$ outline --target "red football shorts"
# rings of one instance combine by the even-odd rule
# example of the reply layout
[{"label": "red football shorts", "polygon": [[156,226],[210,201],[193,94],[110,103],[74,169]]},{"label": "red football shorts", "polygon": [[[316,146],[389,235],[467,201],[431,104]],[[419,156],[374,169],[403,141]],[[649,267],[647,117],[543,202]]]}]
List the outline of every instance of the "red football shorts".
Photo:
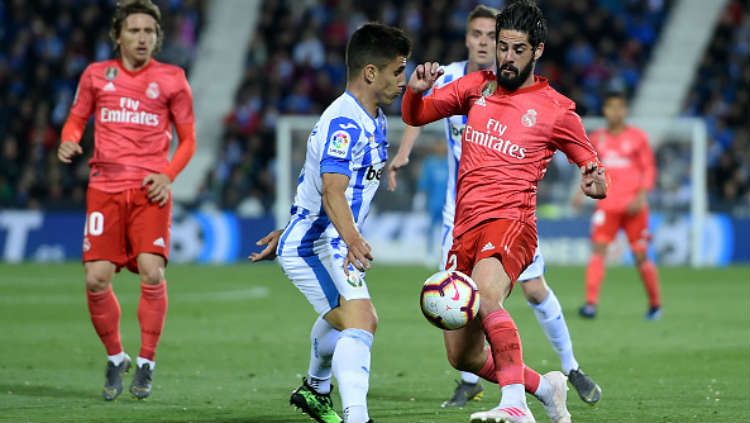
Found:
[{"label": "red football shorts", "polygon": [[462,272],[471,275],[474,265],[483,258],[494,257],[499,259],[511,282],[515,282],[524,269],[532,262],[537,244],[537,238],[536,229],[531,225],[514,220],[500,219],[494,219],[477,225],[454,239],[446,264],[446,270],[454,269]]},{"label": "red football shorts", "polygon": [[648,228],[648,208],[644,207],[636,215],[630,215],[625,211],[610,211],[597,209],[592,216],[591,225],[591,239],[593,243],[610,244],[621,227],[626,233],[631,248],[633,252],[646,252],[651,237]]},{"label": "red football shorts", "polygon": [[138,270],[136,258],[141,253],[150,253],[160,255],[167,261],[170,243],[171,199],[162,207],[148,200],[146,188],[135,188],[116,193],[108,193],[89,187],[87,191],[87,210],[83,244],[83,262],[106,260],[116,265],[118,272],[123,266],[136,274]]}]

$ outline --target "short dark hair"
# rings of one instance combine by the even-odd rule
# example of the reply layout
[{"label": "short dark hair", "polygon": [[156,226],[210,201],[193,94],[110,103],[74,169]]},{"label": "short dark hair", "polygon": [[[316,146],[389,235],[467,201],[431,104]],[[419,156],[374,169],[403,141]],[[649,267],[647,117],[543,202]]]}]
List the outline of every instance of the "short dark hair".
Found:
[{"label": "short dark hair", "polygon": [[346,54],[346,64],[349,77],[369,64],[375,65],[378,69],[382,69],[399,55],[409,57],[411,50],[411,41],[401,29],[377,23],[367,23],[353,33],[347,45]]},{"label": "short dark hair", "polygon": [[609,100],[614,99],[619,99],[626,103],[627,103],[627,94],[623,91],[610,90],[612,91],[606,91],[602,98],[602,104],[606,104]]},{"label": "short dark hair", "polygon": [[154,54],[160,50],[163,40],[163,32],[161,26],[161,16],[160,9],[150,0],[122,0],[117,3],[117,7],[112,20],[112,24],[109,33],[110,38],[115,44],[115,52],[119,54],[119,45],[117,42],[121,32],[123,24],[129,15],[140,13],[146,14],[152,16],[156,22],[156,28],[157,40],[154,50]]},{"label": "short dark hair", "polygon": [[496,22],[496,39],[498,39],[501,30],[514,30],[526,33],[532,48],[537,48],[539,44],[545,42],[547,34],[547,24],[541,10],[533,0],[516,0],[508,5],[497,15]]},{"label": "short dark hair", "polygon": [[475,19],[479,18],[483,18],[496,19],[499,12],[497,9],[493,8],[480,4],[479,3],[469,14],[467,20],[467,24]]}]

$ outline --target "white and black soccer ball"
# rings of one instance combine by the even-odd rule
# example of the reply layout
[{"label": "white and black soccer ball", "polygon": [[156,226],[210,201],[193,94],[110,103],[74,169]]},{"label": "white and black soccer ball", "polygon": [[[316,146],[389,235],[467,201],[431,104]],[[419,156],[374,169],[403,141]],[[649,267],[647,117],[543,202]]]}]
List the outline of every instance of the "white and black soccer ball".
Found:
[{"label": "white and black soccer ball", "polygon": [[420,302],[422,311],[427,320],[437,327],[446,330],[454,330],[464,327],[477,316],[479,309],[480,297],[477,285],[468,275],[458,271],[441,271],[429,277],[425,282],[422,288]]}]

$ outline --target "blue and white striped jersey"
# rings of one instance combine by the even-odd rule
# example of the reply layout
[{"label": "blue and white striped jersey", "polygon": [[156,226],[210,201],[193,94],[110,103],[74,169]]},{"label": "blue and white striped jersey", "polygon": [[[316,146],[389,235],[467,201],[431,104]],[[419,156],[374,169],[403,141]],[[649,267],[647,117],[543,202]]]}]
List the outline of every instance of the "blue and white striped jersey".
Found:
[{"label": "blue and white striped jersey", "polygon": [[387,122],[384,113],[379,108],[377,117],[372,117],[352,94],[347,91],[331,103],[314,126],[308,139],[305,163],[300,173],[290,221],[281,237],[277,251],[278,256],[312,256],[314,246],[327,242],[337,244],[341,242],[339,235],[324,210],[322,204],[322,173],[334,173],[347,175],[350,179],[345,195],[353,214],[355,222],[360,231],[380,182],[387,159]]},{"label": "blue and white striped jersey", "polygon": [[[462,115],[455,115],[444,119],[446,139],[448,144],[447,149],[448,171],[448,181],[446,191],[446,198],[443,210],[443,222],[452,227],[455,213],[456,193],[456,187],[460,157],[461,157],[461,141],[467,119],[467,117]],[[444,73],[435,82],[434,87],[442,87],[466,75],[467,61],[461,61],[452,63],[443,67]]]}]

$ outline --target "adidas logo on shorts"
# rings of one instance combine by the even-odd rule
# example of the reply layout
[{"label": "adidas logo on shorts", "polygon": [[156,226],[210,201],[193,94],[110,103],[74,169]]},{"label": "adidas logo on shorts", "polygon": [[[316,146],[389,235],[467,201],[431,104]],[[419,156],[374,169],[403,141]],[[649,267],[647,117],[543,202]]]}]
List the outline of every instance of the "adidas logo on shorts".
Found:
[{"label": "adidas logo on shorts", "polygon": [[482,252],[483,252],[495,249],[495,247],[491,242],[487,242],[489,243],[485,244],[481,251]]},{"label": "adidas logo on shorts", "polygon": [[154,245],[160,247],[165,248],[165,242],[163,238],[164,237],[160,237],[154,241],[153,244]]}]

